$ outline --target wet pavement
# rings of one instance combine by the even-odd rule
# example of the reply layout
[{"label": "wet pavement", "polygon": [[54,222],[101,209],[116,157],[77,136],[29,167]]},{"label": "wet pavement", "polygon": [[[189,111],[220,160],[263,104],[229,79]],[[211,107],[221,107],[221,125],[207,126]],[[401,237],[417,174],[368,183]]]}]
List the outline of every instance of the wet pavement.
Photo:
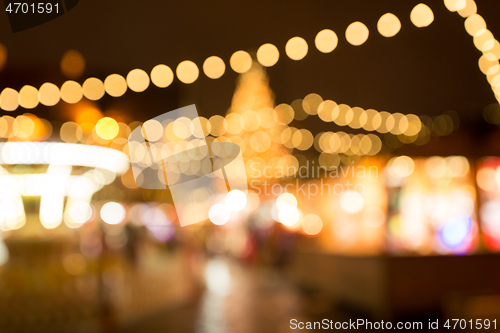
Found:
[{"label": "wet pavement", "polygon": [[[332,331],[337,329],[318,330],[313,329],[307,330],[291,329],[291,320],[296,319],[300,322],[321,321],[326,318],[335,322],[355,321],[360,318],[367,320],[363,314],[340,309],[334,306],[333,300],[325,297],[322,293],[300,290],[290,282],[280,270],[269,267],[246,266],[234,261],[215,259],[208,262],[204,275],[206,287],[197,300],[190,305],[172,310],[167,310],[148,317],[122,331],[123,333],[136,332],[143,332],[154,333],[159,332],[180,333],[279,333],[303,331],[307,332]],[[401,330],[407,332],[430,332],[424,327],[417,330]],[[358,331],[371,332],[379,332],[380,329],[367,330],[362,328]]]},{"label": "wet pavement", "polygon": [[210,333],[285,332],[289,331],[289,319],[301,317],[299,292],[277,271],[270,268],[251,267],[245,266],[229,261],[216,259],[208,263],[204,276],[207,287],[195,304],[153,315],[127,328],[124,332],[129,332]]}]

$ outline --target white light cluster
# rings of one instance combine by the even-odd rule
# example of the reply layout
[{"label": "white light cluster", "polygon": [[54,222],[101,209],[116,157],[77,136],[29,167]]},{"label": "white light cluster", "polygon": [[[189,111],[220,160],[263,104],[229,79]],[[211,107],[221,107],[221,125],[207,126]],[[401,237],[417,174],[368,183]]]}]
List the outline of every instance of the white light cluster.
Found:
[{"label": "white light cluster", "polygon": [[108,202],[101,207],[100,213],[102,220],[106,223],[113,225],[121,223],[125,218],[126,216],[126,212],[125,208],[121,204],[114,202]]},{"label": "white light cluster", "polygon": [[340,196],[339,202],[342,209],[347,212],[353,214],[360,212],[363,208],[365,204],[365,200],[361,194],[355,191],[347,191]]},{"label": "white light cluster", "polygon": [[48,229],[52,229],[60,225],[63,219],[64,199],[64,195],[67,179],[68,179],[72,169],[70,166],[60,165],[49,165],[45,178],[46,182],[43,187],[40,204],[40,220],[43,226]]},{"label": "white light cluster", "polygon": [[275,206],[277,211],[277,220],[286,226],[290,226],[295,225],[299,221],[300,217],[300,212],[297,208],[298,203],[296,198],[290,193],[283,193],[277,198]]},{"label": "white light cluster", "polygon": [[0,230],[4,231],[18,229],[22,227],[26,222],[26,218],[22,199],[15,180],[7,171],[0,166],[0,189],[2,189],[0,192]]},{"label": "white light cluster", "polygon": [[[115,180],[117,174],[123,174],[128,168],[129,163],[125,154],[112,149],[74,144],[54,143],[9,142],[0,144],[0,163],[7,164],[49,164],[46,174],[35,174],[13,175],[0,166],[0,230],[7,230],[18,229],[24,225],[26,220],[23,203],[21,196],[41,196],[40,209],[40,221],[45,228],[52,229],[60,225],[63,220],[69,228],[77,228],[91,219],[93,211],[90,203],[93,194]],[[95,167],[78,176],[70,175],[73,166]],[[64,208],[64,197],[68,198]]]},{"label": "white light cluster", "polygon": [[124,173],[128,168],[129,164],[127,156],[122,152],[112,149],[88,145],[62,143],[44,142],[8,142],[6,143],[0,143],[0,164],[49,164],[80,166],[99,168],[111,171],[120,174]]},{"label": "white light cluster", "polygon": [[[67,184],[65,187],[64,195],[67,196],[85,198],[100,190],[106,183],[99,177],[95,177],[94,174],[100,172],[97,170],[93,170],[80,176],[69,176],[67,180]],[[47,174],[25,174],[23,175],[10,175],[9,178],[13,181],[12,184],[15,184],[16,190],[21,196],[42,196],[45,187],[50,187],[52,177]]]},{"label": "white light cluster", "polygon": [[209,218],[211,222],[217,225],[222,225],[226,223],[230,220],[231,216],[231,211],[236,212],[243,210],[247,203],[247,198],[244,192],[237,190],[232,190],[225,196],[225,203],[219,203],[215,204],[210,208],[209,213]]}]

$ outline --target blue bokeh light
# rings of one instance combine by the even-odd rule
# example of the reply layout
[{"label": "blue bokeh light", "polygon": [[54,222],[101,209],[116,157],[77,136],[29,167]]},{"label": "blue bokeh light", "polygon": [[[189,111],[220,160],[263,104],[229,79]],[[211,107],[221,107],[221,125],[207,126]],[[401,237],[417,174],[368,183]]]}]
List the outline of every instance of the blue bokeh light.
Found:
[{"label": "blue bokeh light", "polygon": [[463,245],[471,231],[472,227],[472,221],[470,216],[464,215],[455,215],[446,221],[441,228],[439,232],[439,236],[442,242],[447,248],[452,249],[458,249]]}]

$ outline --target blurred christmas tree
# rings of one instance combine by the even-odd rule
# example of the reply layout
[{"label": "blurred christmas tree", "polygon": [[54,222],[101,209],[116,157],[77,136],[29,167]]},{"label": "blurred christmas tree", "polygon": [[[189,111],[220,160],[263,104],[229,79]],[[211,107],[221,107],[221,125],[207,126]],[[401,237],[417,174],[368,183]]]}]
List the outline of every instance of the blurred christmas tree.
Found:
[{"label": "blurred christmas tree", "polygon": [[249,180],[268,178],[280,178],[293,175],[298,167],[297,160],[283,143],[291,140],[292,132],[288,126],[293,118],[293,109],[286,105],[274,106],[274,95],[269,86],[269,79],[263,67],[255,61],[250,70],[240,75],[230,108],[226,117],[227,130],[224,136],[218,140],[229,140],[239,145],[246,163],[246,169]]}]

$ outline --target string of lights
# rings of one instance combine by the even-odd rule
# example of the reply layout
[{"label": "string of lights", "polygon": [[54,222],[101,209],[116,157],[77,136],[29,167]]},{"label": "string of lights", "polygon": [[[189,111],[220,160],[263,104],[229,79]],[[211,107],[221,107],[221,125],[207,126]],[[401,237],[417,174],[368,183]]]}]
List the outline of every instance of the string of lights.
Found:
[{"label": "string of lights", "polygon": [[[67,103],[72,104],[77,103],[84,97],[92,101],[100,100],[106,93],[113,97],[120,97],[129,89],[135,92],[143,92],[149,87],[151,82],[158,87],[165,88],[172,84],[175,76],[184,84],[191,84],[199,78],[200,70],[196,64],[188,59],[178,64],[174,72],[169,66],[162,64],[155,66],[149,75],[142,69],[132,69],[125,78],[119,74],[111,74],[103,81],[98,78],[92,77],[88,78],[81,84],[73,80],[69,80],[63,83],[60,88],[56,84],[48,82],[43,84],[39,89],[29,85],[25,85],[18,91],[9,87],[5,88],[0,94],[0,108],[6,111],[13,111],[20,107],[31,110],[40,104],[47,106],[54,106],[62,100]],[[369,36],[369,31],[365,24],[357,21],[350,24],[345,31],[345,38],[352,46],[359,46],[366,42]],[[314,42],[317,49],[323,53],[331,53],[338,45],[338,35],[330,29],[324,29],[317,34]],[[385,37],[393,37],[400,31],[401,22],[393,13],[386,13],[380,17],[377,26],[379,33]],[[297,36],[288,40],[285,46],[285,53],[291,59],[297,61],[302,59],[308,54],[309,46],[306,40]],[[266,42],[258,48],[256,56],[259,63],[266,67],[274,66],[280,58],[280,52],[276,46]],[[224,60],[217,56],[211,56],[204,61],[202,69],[206,76],[212,79],[218,79],[226,72],[226,65]],[[430,25],[434,19],[432,10],[424,4],[419,4],[412,9],[410,16],[411,20],[414,25],[420,28]],[[248,52],[240,50],[233,53],[229,60],[229,65],[234,72],[241,74],[246,72],[251,68],[253,60]],[[83,58],[68,51],[65,57],[69,57],[71,61],[63,59],[61,69],[70,76],[82,66]],[[70,63],[76,64],[77,69],[71,68]]]},{"label": "string of lights", "polygon": [[[454,130],[453,121],[448,115],[438,116],[424,127],[419,117],[412,114],[392,113],[370,109],[366,110],[327,100],[316,94],[310,94],[289,104],[280,104],[273,110],[248,111],[243,114],[229,114],[225,117],[216,115],[208,119],[199,117],[206,136],[211,135],[217,140],[234,140],[244,151],[247,147],[256,151],[262,150],[263,138],[284,145],[287,149],[308,150],[314,145],[323,160],[337,159],[337,154],[356,155],[373,155],[379,152],[382,146],[381,139],[373,134],[349,134],[342,132],[322,132],[315,136],[308,130],[288,126],[292,120],[302,120],[311,115],[317,115],[323,122],[332,122],[339,126],[348,126],[353,129],[361,129],[395,137],[403,144],[414,143],[422,132],[428,138],[432,129],[436,129],[435,134],[446,135]],[[81,85],[75,81],[66,81],[59,89],[54,83],[44,83],[39,90],[31,86],[24,86],[18,93],[7,87],[0,95],[0,107],[7,105],[14,107],[34,108],[40,103],[51,106],[58,103],[61,99],[71,104],[77,103],[84,97],[90,100],[99,100],[107,92],[110,96],[119,97],[129,89],[138,92],[146,90],[152,81],[158,87],[168,87],[174,80],[174,72],[167,65],[157,65],[149,75],[141,69],[133,69],[125,78],[117,74],[110,75],[103,82],[96,78],[89,78]],[[68,122],[61,125],[60,136],[63,141],[69,143],[104,144],[127,153],[127,134],[141,123],[123,124],[105,116],[88,128],[83,128],[89,124]],[[32,115],[15,117],[3,116],[0,121],[6,123],[0,136],[10,139],[27,140],[42,140],[50,135],[52,128],[49,122]],[[448,9],[457,11],[467,19],[465,25],[468,32],[475,36],[483,35],[487,30],[476,27],[478,20],[474,2],[444,1]],[[480,60],[480,69],[490,75],[497,73],[500,68],[497,61],[489,61],[497,56],[498,41],[485,39],[494,46],[490,49],[479,42],[485,38],[474,42],[486,52]],[[348,26],[345,33],[347,41],[354,46],[363,44],[369,36],[368,28],[362,22],[354,22]],[[302,59],[308,54],[308,43],[300,37],[292,37],[285,46],[285,52],[289,58],[297,61]],[[316,34],[315,45],[319,51],[325,53],[332,52],[337,46],[338,38],[335,32],[325,29]],[[395,15],[388,13],[379,18],[377,29],[382,36],[391,37],[399,32],[401,23]],[[410,17],[413,24],[418,27],[426,27],[434,21],[432,10],[423,3],[413,7]],[[276,125],[280,128],[264,138],[258,131],[245,142],[234,137],[226,138],[225,134],[237,134],[243,130],[250,130],[251,124],[265,122],[265,129]],[[266,43],[258,49],[256,56],[260,64],[267,67],[274,66],[279,59],[279,49],[272,44]],[[199,76],[199,68],[192,61],[182,61],[176,69],[177,79],[187,84],[194,82]],[[236,51],[229,60],[231,68],[238,73],[246,73],[252,66],[253,59],[246,51]],[[203,63],[203,70],[208,78],[217,79],[225,73],[225,63],[220,57],[212,56]],[[281,119],[279,124],[273,117],[276,111]],[[165,134],[174,137],[173,129],[169,128]],[[36,133],[35,128],[45,129]],[[490,62],[485,65],[485,58]],[[16,106],[14,94],[18,101]]]},{"label": "string of lights", "polygon": [[477,5],[474,0],[444,0],[445,5],[450,12],[456,12],[465,19],[464,25],[467,33],[473,37],[474,46],[483,53],[478,62],[479,68],[486,77],[497,100],[500,104],[500,66],[499,62],[500,56],[500,43],[495,38],[491,31],[488,30],[484,18],[477,13]]},{"label": "string of lights", "polygon": [[[366,110],[359,107],[350,107],[344,104],[338,104],[330,100],[325,100],[317,94],[309,94],[303,99],[299,99],[289,104],[281,104],[274,108],[267,107],[257,111],[248,110],[241,114],[231,113],[224,117],[216,115],[208,119],[203,117],[198,118],[205,136],[209,136],[218,141],[228,140],[237,143],[244,153],[248,149],[259,152],[269,149],[272,141],[293,150],[306,151],[313,146],[322,155],[321,159],[332,158],[331,154],[360,155],[374,155],[381,151],[383,141],[375,134],[349,134],[341,131],[335,132],[330,131],[318,133],[314,136],[309,130],[288,126],[294,120],[304,120],[303,115],[317,115],[322,121],[335,123],[336,125],[369,131],[376,131],[380,134],[392,135],[403,144],[413,143],[423,137],[429,137],[432,132],[437,135],[448,135],[456,128],[451,117],[446,114],[428,120],[425,125],[417,115],[391,114],[370,109]],[[127,138],[133,128],[140,126],[141,122],[134,122],[130,124],[120,123],[109,117],[101,118],[96,114],[97,122],[93,125],[88,117],[78,117],[77,122],[69,121],[62,124],[59,130],[59,138],[66,143],[100,144],[114,148],[128,154]],[[51,123],[32,114],[25,114],[15,118],[7,115],[0,118],[2,126],[0,137],[13,141],[40,141],[48,139],[52,134],[53,129]],[[167,127],[164,134],[174,144],[183,140],[175,135],[176,122]],[[242,131],[255,132],[246,141],[238,136]],[[258,132],[259,127],[270,129],[269,134]],[[191,124],[181,124],[188,129]],[[84,113],[88,113],[87,108]]]}]

